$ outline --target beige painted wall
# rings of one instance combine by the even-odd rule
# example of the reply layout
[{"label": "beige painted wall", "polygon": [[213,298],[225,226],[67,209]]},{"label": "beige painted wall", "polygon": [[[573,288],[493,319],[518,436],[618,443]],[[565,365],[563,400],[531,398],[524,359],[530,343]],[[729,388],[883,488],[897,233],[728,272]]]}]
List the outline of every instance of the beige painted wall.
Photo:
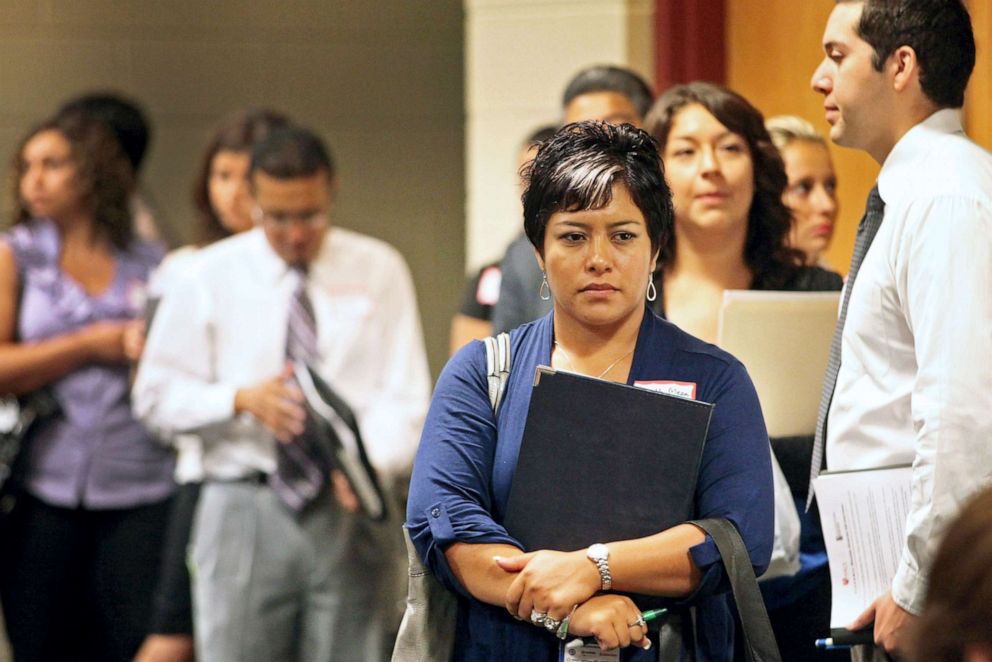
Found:
[{"label": "beige painted wall", "polygon": [[4,0],[0,15],[0,158],[6,163],[18,138],[66,97],[91,88],[114,88],[145,102],[156,132],[142,179],[166,222],[181,236],[188,230],[191,216],[189,193],[195,165],[211,127],[225,114],[246,104],[271,105],[318,130],[327,140],[338,161],[343,182],[335,216],[337,223],[387,240],[403,252],[415,277],[433,371],[437,373],[447,355],[447,326],[460,294],[464,256],[464,133],[461,1],[407,2],[403,0],[288,0],[284,2],[96,0]]}]

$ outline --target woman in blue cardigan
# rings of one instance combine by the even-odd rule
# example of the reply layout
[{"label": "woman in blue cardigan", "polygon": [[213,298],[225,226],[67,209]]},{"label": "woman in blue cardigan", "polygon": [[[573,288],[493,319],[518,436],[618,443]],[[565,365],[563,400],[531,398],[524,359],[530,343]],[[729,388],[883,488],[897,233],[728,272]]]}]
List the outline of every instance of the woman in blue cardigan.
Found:
[{"label": "woman in blue cardigan", "polygon": [[568,636],[594,637],[602,649],[621,648],[620,660],[657,660],[637,605],[624,594],[661,596],[696,608],[696,628],[683,643],[696,660],[731,660],[733,655],[733,620],[726,595],[728,584],[713,541],[697,527],[685,523],[637,540],[598,541],[590,550],[546,550],[524,555],[519,542],[502,525],[526,417],[535,366],[542,364],[616,382],[667,390],[715,404],[696,485],[695,518],[724,517],[733,522],[742,535],[757,574],[767,565],[772,545],[773,492],[767,435],[754,389],[742,365],[731,356],[692,337],[651,313],[645,305],[654,295],[651,277],[659,249],[674,223],[671,199],[654,139],[632,126],[590,122],[566,126],[542,146],[526,173],[528,187],[524,195],[525,229],[547,278],[541,292],[555,300],[552,314],[511,332],[512,367],[501,407],[494,415],[488,399],[486,360],[483,343],[470,343],[450,361],[439,380],[425,427],[413,474],[407,525],[418,552],[437,578],[460,595],[455,660],[557,660],[560,652],[559,625],[568,616]]}]

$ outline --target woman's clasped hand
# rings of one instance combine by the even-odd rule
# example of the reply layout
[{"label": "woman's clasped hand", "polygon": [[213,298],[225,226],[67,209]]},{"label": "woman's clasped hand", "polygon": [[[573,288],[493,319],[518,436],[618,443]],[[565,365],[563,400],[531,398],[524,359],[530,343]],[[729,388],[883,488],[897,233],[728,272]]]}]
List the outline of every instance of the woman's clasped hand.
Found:
[{"label": "woman's clasped hand", "polygon": [[615,594],[597,594],[601,588],[601,579],[596,567],[583,550],[572,552],[543,550],[510,557],[495,556],[494,561],[500,569],[517,575],[506,592],[506,610],[518,620],[540,621],[535,625],[544,626],[550,619],[558,632],[562,621],[567,618],[567,636],[594,637],[602,650],[626,647],[632,645],[647,649],[652,647],[640,611],[630,598]]}]

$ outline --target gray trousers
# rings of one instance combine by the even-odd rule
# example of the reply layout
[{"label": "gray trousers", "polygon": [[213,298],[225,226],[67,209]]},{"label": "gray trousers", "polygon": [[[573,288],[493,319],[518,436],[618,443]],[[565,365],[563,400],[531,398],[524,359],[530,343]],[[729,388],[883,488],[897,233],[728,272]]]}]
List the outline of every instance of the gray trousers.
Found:
[{"label": "gray trousers", "polygon": [[193,582],[194,620],[197,659],[202,662],[250,662],[260,660],[291,662],[375,661],[388,659],[401,613],[403,582],[403,558],[395,519],[379,525],[344,512],[329,493],[300,516],[291,513],[267,485],[244,482],[204,484],[194,523],[190,552]]}]

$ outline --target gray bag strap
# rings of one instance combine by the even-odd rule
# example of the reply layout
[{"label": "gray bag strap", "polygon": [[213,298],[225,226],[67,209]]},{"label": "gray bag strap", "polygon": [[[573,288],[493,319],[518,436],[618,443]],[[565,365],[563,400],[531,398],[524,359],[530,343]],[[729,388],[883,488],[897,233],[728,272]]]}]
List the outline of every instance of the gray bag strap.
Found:
[{"label": "gray bag strap", "polygon": [[[422,563],[413,545],[408,530],[403,528],[408,558],[408,593],[405,610],[390,662],[447,662],[452,656],[457,615],[457,597],[438,581]],[[487,365],[488,394],[493,413],[497,412],[503,396],[510,369],[510,342],[508,333],[503,333],[484,339]]]},{"label": "gray bag strap", "polygon": [[484,339],[486,351],[488,388],[490,404],[494,414],[497,412],[503,397],[507,380],[508,380],[511,362],[510,344],[509,333],[503,332],[494,337],[490,336]]},{"label": "gray bag strap", "polygon": [[441,585],[420,560],[407,529],[403,527],[408,560],[408,594],[405,609],[390,662],[448,662],[451,658],[454,645],[457,610],[457,600],[454,594]]},{"label": "gray bag strap", "polygon": [[750,662],[781,662],[781,658],[747,550],[736,527],[727,519],[713,518],[688,522],[699,527],[712,537],[720,553],[722,562],[730,581],[740,620],[744,643],[745,654]]}]

